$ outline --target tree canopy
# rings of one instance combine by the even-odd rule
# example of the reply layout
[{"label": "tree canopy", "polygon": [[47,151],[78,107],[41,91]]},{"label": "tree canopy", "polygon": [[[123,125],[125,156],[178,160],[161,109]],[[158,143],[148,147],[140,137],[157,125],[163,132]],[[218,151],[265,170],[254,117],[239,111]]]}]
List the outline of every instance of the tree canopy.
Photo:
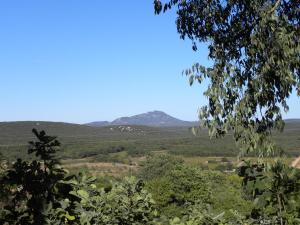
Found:
[{"label": "tree canopy", "polygon": [[243,146],[242,150],[249,151],[260,149],[262,154],[273,152],[274,146],[270,140],[271,130],[276,129],[283,130],[284,122],[282,118],[282,111],[288,112],[289,108],[287,100],[294,90],[300,96],[300,0],[260,0],[256,1],[242,0],[171,0],[165,2],[158,0],[154,0],[155,14],[167,11],[176,7],[177,16],[176,23],[180,38],[192,40],[192,49],[197,52],[197,44],[203,42],[208,44],[208,56],[213,62],[212,66],[205,67],[198,63],[194,64],[191,68],[184,71],[186,75],[190,77],[190,85],[195,81],[201,82],[206,79],[210,81],[207,90],[203,93],[208,99],[208,104],[201,108],[199,115],[202,125],[209,128],[211,136],[221,136],[232,130],[237,142]]}]

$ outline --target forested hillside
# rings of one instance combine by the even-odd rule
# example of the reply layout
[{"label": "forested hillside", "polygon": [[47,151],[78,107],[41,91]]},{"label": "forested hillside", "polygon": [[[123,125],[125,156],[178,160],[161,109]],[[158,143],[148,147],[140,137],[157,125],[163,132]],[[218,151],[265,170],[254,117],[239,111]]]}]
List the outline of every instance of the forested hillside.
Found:
[{"label": "forested hillside", "polygon": [[[49,122],[8,122],[6,123],[0,123],[0,149],[4,156],[11,160],[15,159],[20,156],[26,157],[27,142],[32,136],[30,130],[34,127],[38,129],[43,130],[52,135],[57,135],[62,144],[62,150],[58,155],[63,158],[79,158],[100,155],[106,152],[108,149],[122,146],[124,151],[126,151],[129,155],[138,156],[146,155],[153,151],[165,151],[172,154],[190,156],[229,156],[233,157],[237,155],[239,151],[234,142],[232,135],[229,134],[222,139],[209,138],[208,131],[204,129],[195,137],[188,127],[167,127],[163,128],[131,125],[123,126],[92,127],[74,124]],[[287,120],[286,127],[283,133],[278,133],[274,130],[274,138],[280,148],[289,156],[294,157],[300,154],[300,120]]]}]

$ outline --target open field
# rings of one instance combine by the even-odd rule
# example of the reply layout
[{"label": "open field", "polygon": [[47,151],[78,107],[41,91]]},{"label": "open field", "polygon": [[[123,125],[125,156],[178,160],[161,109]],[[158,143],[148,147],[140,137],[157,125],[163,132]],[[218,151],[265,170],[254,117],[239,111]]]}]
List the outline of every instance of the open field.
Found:
[{"label": "open field", "polygon": [[[83,171],[97,177],[114,177],[116,178],[123,177],[126,175],[132,175],[136,174],[143,165],[147,158],[143,156],[141,157],[128,157],[126,161],[122,163],[114,162],[95,162],[95,158],[74,159],[62,160],[61,162],[64,168],[68,170],[72,173]],[[176,158],[181,159],[188,165],[202,168],[206,169],[224,171],[231,171],[235,168],[241,163],[241,159],[237,157],[231,157],[193,156],[194,157],[188,156],[177,155]],[[291,165],[293,160],[296,159],[293,157],[288,157],[283,159],[287,165]],[[243,158],[243,160],[256,162],[257,158],[246,157],[248,158]],[[169,154],[166,152],[158,151],[154,154]],[[271,163],[274,159],[270,159]]]}]

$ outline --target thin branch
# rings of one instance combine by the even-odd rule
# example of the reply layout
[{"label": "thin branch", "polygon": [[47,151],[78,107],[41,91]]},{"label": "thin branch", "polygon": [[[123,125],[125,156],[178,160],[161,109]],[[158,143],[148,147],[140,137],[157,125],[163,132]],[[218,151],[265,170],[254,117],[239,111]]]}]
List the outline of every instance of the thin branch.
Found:
[{"label": "thin branch", "polygon": [[277,1],[270,11],[269,12],[269,13],[273,13],[277,8],[281,2],[281,0],[277,0]]}]

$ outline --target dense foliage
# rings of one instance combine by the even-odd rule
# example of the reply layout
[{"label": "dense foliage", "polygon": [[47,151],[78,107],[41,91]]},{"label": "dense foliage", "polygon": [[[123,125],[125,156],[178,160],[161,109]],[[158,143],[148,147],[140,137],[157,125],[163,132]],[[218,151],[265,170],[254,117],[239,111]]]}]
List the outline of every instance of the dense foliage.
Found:
[{"label": "dense foliage", "polygon": [[1,180],[1,183],[6,190],[8,197],[8,203],[5,207],[5,221],[11,224],[36,224],[45,223],[45,217],[43,212],[45,205],[56,202],[59,198],[60,193],[57,192],[57,183],[64,178],[65,172],[60,166],[58,162],[55,158],[55,154],[60,144],[55,137],[47,136],[44,131],[38,132],[34,128],[33,132],[38,140],[37,142],[31,142],[28,150],[28,154],[34,153],[38,159],[29,162],[19,159],[13,164],[12,168],[7,171],[6,172]]},{"label": "dense foliage", "polygon": [[[247,213],[245,212],[251,208],[249,201],[243,199],[240,191],[241,181],[237,175],[227,175],[218,171],[206,170],[196,167],[188,166],[181,161],[171,156],[165,155],[158,155],[149,159],[139,173],[146,182],[146,188],[151,192],[159,210],[164,215],[170,217],[180,217],[189,213],[191,207],[202,206],[206,211],[208,208],[216,214],[225,212],[225,217],[230,216],[230,210],[236,208],[242,213]],[[152,170],[153,174],[150,172],[151,168],[156,168]],[[148,177],[150,173],[152,176]],[[158,173],[155,171],[161,171]]]},{"label": "dense foliage", "polygon": [[190,83],[197,81],[201,83],[204,79],[209,80],[209,85],[204,94],[208,99],[208,105],[203,107],[199,115],[203,125],[209,128],[211,136],[221,136],[233,129],[234,137],[243,147],[245,151],[259,150],[261,154],[272,152],[274,146],[269,137],[273,128],[283,130],[282,110],[288,111],[287,99],[295,89],[300,96],[300,0],[260,0],[256,1],[240,0],[171,0],[166,2],[155,0],[155,12],[159,13],[177,6],[177,29],[182,39],[188,38],[192,40],[195,52],[199,41],[208,44],[208,55],[212,62],[211,66],[205,67],[197,63],[190,69],[186,70],[186,75],[190,76]]},{"label": "dense foliage", "polygon": [[288,167],[280,161],[276,161],[274,164],[269,166],[271,168],[266,168],[264,164],[248,164],[241,167],[239,172],[243,179],[244,192],[248,198],[255,202],[251,215],[253,219],[261,221],[269,221],[270,224],[300,224],[300,171],[296,169]]},{"label": "dense foliage", "polygon": [[299,203],[300,189],[300,171],[290,168],[279,162],[268,166],[257,164],[245,164],[238,170],[241,178],[234,174],[226,174],[216,171],[207,170],[187,165],[177,158],[166,155],[155,155],[147,159],[138,175],[139,179],[132,177],[125,178],[119,181],[112,181],[111,185],[103,187],[99,180],[81,173],[77,175],[67,176],[68,172],[62,169],[59,163],[55,158],[55,154],[59,149],[60,144],[55,137],[48,136],[43,132],[33,131],[38,140],[29,143],[29,154],[35,153],[35,158],[30,161],[17,160],[12,166],[2,167],[0,179],[1,190],[0,201],[1,206],[0,219],[1,224],[23,225],[30,224],[109,224],[113,225],[124,224],[168,224],[197,225],[226,224],[230,225],[255,224],[299,224],[300,218],[300,207]]}]

